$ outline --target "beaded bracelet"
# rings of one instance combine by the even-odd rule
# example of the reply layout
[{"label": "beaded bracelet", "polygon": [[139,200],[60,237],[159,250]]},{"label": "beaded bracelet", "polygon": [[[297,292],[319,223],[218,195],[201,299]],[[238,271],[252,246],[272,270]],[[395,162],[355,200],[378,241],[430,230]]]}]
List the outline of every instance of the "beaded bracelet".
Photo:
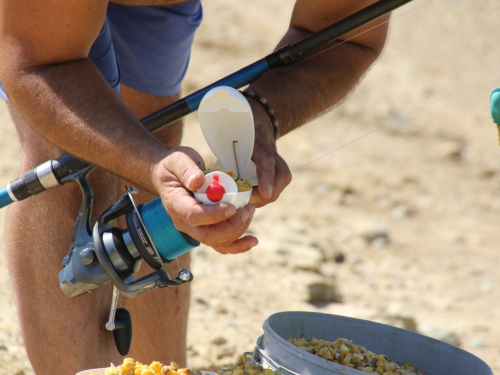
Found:
[{"label": "beaded bracelet", "polygon": [[274,133],[274,139],[276,140],[280,137],[280,133],[278,127],[279,123],[277,119],[275,118],[274,113],[274,109],[271,108],[267,102],[267,99],[263,97],[256,94],[255,92],[251,91],[243,91],[241,92],[244,96],[249,97],[255,99],[257,103],[258,103],[264,108],[270,119],[273,127]]}]

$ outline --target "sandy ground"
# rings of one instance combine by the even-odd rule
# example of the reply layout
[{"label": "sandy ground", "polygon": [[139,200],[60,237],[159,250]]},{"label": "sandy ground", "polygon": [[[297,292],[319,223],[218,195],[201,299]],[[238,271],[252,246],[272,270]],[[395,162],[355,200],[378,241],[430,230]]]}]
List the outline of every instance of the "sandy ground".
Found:
[{"label": "sandy ground", "polygon": [[[203,368],[234,362],[239,354],[253,349],[265,319],[274,312],[288,310],[318,311],[372,320],[404,327],[453,343],[485,360],[495,372],[500,373],[500,256],[497,249],[500,214],[500,155],[496,132],[489,115],[489,92],[500,83],[500,43],[496,43],[500,4],[494,0],[416,0],[395,13],[385,53],[345,103],[332,112],[280,140],[277,146],[294,173],[294,181],[276,203],[258,211],[249,231],[259,238],[260,246],[243,256],[222,256],[205,247],[195,251],[193,292],[189,331],[189,364]],[[294,2],[290,0],[239,2],[216,0],[205,3],[205,21],[199,32],[185,86],[186,93],[209,84],[267,54],[284,31]],[[3,240],[0,249],[0,361],[3,374],[32,374],[20,334],[6,268]],[[20,148],[3,104],[0,111],[0,182],[2,186],[16,177]],[[185,144],[195,147],[209,161],[212,157],[197,124],[196,115],[187,117]],[[311,303],[312,291],[320,288],[322,297],[334,302]],[[0,224],[3,228],[6,210],[0,211]]]}]

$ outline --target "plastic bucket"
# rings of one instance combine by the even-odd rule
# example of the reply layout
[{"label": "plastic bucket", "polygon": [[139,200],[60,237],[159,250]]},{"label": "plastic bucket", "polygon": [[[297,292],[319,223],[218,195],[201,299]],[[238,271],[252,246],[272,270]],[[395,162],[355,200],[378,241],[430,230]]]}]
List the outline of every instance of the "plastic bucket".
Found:
[{"label": "plastic bucket", "polygon": [[493,375],[492,371],[486,363],[477,357],[455,346],[403,329],[369,321],[334,315],[309,312],[281,312],[272,315],[263,323],[264,334],[258,338],[253,355],[253,361],[267,368],[280,371],[286,375],[320,375],[331,374],[358,375],[367,373],[325,360],[296,347],[286,340],[290,337],[310,339],[314,338],[333,341],[340,337],[352,340],[355,344],[360,345],[377,354],[386,354],[389,360],[393,360],[399,363],[407,362],[412,364],[416,370],[424,371],[428,375]]}]

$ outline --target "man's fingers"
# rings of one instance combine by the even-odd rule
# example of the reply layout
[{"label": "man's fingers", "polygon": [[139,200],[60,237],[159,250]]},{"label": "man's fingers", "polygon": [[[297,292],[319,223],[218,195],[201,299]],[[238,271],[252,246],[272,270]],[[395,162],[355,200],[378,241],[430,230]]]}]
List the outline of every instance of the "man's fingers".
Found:
[{"label": "man's fingers", "polygon": [[[199,154],[193,149],[186,147],[179,147],[166,158],[165,169],[166,167],[167,172],[163,178],[165,183],[174,182],[175,184],[176,178],[186,188],[191,191],[196,191],[204,184],[204,176],[203,169],[205,169],[205,165],[203,160]],[[171,181],[168,181],[170,177],[174,177]]]},{"label": "man's fingers", "polygon": [[199,241],[211,247],[216,248],[222,247],[226,248],[230,246],[242,236],[248,228],[252,220],[255,209],[253,205],[248,205],[244,208],[238,209],[235,214],[228,219],[215,224],[190,227],[186,228],[188,234]]},{"label": "man's fingers", "polygon": [[193,149],[180,147],[174,150],[163,162],[159,171],[157,171],[160,183],[160,194],[166,209],[178,230],[188,234],[195,239],[224,253],[238,253],[246,251],[257,244],[257,239],[251,236],[243,236],[250,224],[256,208],[252,205],[248,205],[237,210],[233,205],[226,203],[219,203],[212,205],[202,204],[194,198],[192,192],[198,190],[203,184],[205,179],[204,172],[199,168],[204,168],[204,164],[200,156]]},{"label": "man's fingers", "polygon": [[194,227],[210,225],[222,222],[233,216],[237,211],[233,205],[226,203],[219,203],[212,205],[201,204],[188,192],[183,189],[177,189],[176,194],[169,195],[167,200],[168,202],[167,210],[172,217],[178,219],[173,221],[178,225],[183,222],[185,225]]},{"label": "man's fingers", "polygon": [[213,247],[216,251],[222,254],[237,254],[246,252],[258,244],[258,239],[250,235],[246,235],[235,241],[229,245],[223,246],[225,245],[215,246]]},{"label": "man's fingers", "polygon": [[271,202],[276,200],[282,192],[290,183],[292,179],[292,175],[288,166],[286,163],[279,155],[275,154],[273,160],[275,161],[273,164],[275,169],[273,171],[273,180],[274,184],[271,197],[263,194],[262,193],[261,182],[260,178],[265,178],[259,176],[259,185],[258,189],[254,189],[250,202],[257,207],[263,206]]},{"label": "man's fingers", "polygon": [[261,152],[254,153],[254,162],[256,163],[257,167],[258,188],[259,192],[263,197],[268,199],[272,197],[275,183],[275,172],[276,164],[275,157],[272,153],[267,151],[261,150]]},{"label": "man's fingers", "polygon": [[197,202],[189,211],[184,218],[186,223],[191,226],[201,226],[212,225],[223,222],[229,219],[234,216],[237,212],[236,208],[233,205],[225,203],[220,203],[213,205],[208,205],[202,204]]}]

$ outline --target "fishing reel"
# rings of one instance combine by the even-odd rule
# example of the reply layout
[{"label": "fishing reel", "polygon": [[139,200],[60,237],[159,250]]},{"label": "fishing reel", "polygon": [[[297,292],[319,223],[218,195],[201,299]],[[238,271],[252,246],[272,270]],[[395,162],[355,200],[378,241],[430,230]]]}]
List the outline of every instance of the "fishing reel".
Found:
[{"label": "fishing reel", "polygon": [[[83,193],[83,198],[76,224],[70,249],[62,262],[63,269],[59,272],[59,281],[61,289],[67,296],[74,297],[87,293],[111,281],[114,287],[109,319],[105,328],[113,332],[119,353],[126,356],[130,347],[131,337],[131,320],[129,312],[123,308],[117,309],[119,294],[132,299],[156,288],[179,286],[192,281],[194,276],[188,269],[180,269],[177,277],[170,277],[165,264],[198,246],[199,242],[176,229],[171,219],[165,210],[159,198],[153,200],[146,204],[137,206],[133,198],[136,189],[127,187],[126,192],[101,215],[91,231],[90,216],[92,207],[93,193],[87,178],[94,167],[90,166],[65,179],[78,183]],[[143,260],[154,270],[149,274],[136,280],[134,276]],[[115,226],[116,219],[125,217],[126,229],[121,229]]]},{"label": "fishing reel", "polygon": [[[135,189],[130,188],[111,206],[101,215],[91,231],[90,222],[93,194],[87,177],[94,167],[88,166],[61,180],[61,184],[70,181],[78,183],[83,193],[83,200],[77,220],[69,253],[63,259],[59,279],[61,289],[68,297],[74,297],[91,291],[110,281],[114,286],[110,314],[106,329],[113,331],[120,354],[127,354],[131,339],[131,315],[124,309],[117,309],[119,294],[133,298],[157,288],[182,285],[193,280],[192,272],[181,268],[177,277],[170,277],[165,265],[198,245],[197,241],[177,230],[158,197],[147,204],[136,206],[133,197]],[[220,86],[212,89],[202,99],[199,109],[200,125],[210,147],[217,157],[216,169],[236,171],[237,177],[247,181],[252,185],[257,184],[256,165],[250,160],[254,147],[255,131],[252,111],[248,102],[240,92],[230,87]],[[251,196],[251,189],[240,192],[237,183],[232,176],[219,171],[206,174],[204,185],[193,194],[197,200],[205,204],[212,204],[220,201],[233,204],[237,208],[246,206]],[[143,260],[155,271],[138,279],[134,277]],[[126,229],[115,227],[116,220],[125,217]]]}]

